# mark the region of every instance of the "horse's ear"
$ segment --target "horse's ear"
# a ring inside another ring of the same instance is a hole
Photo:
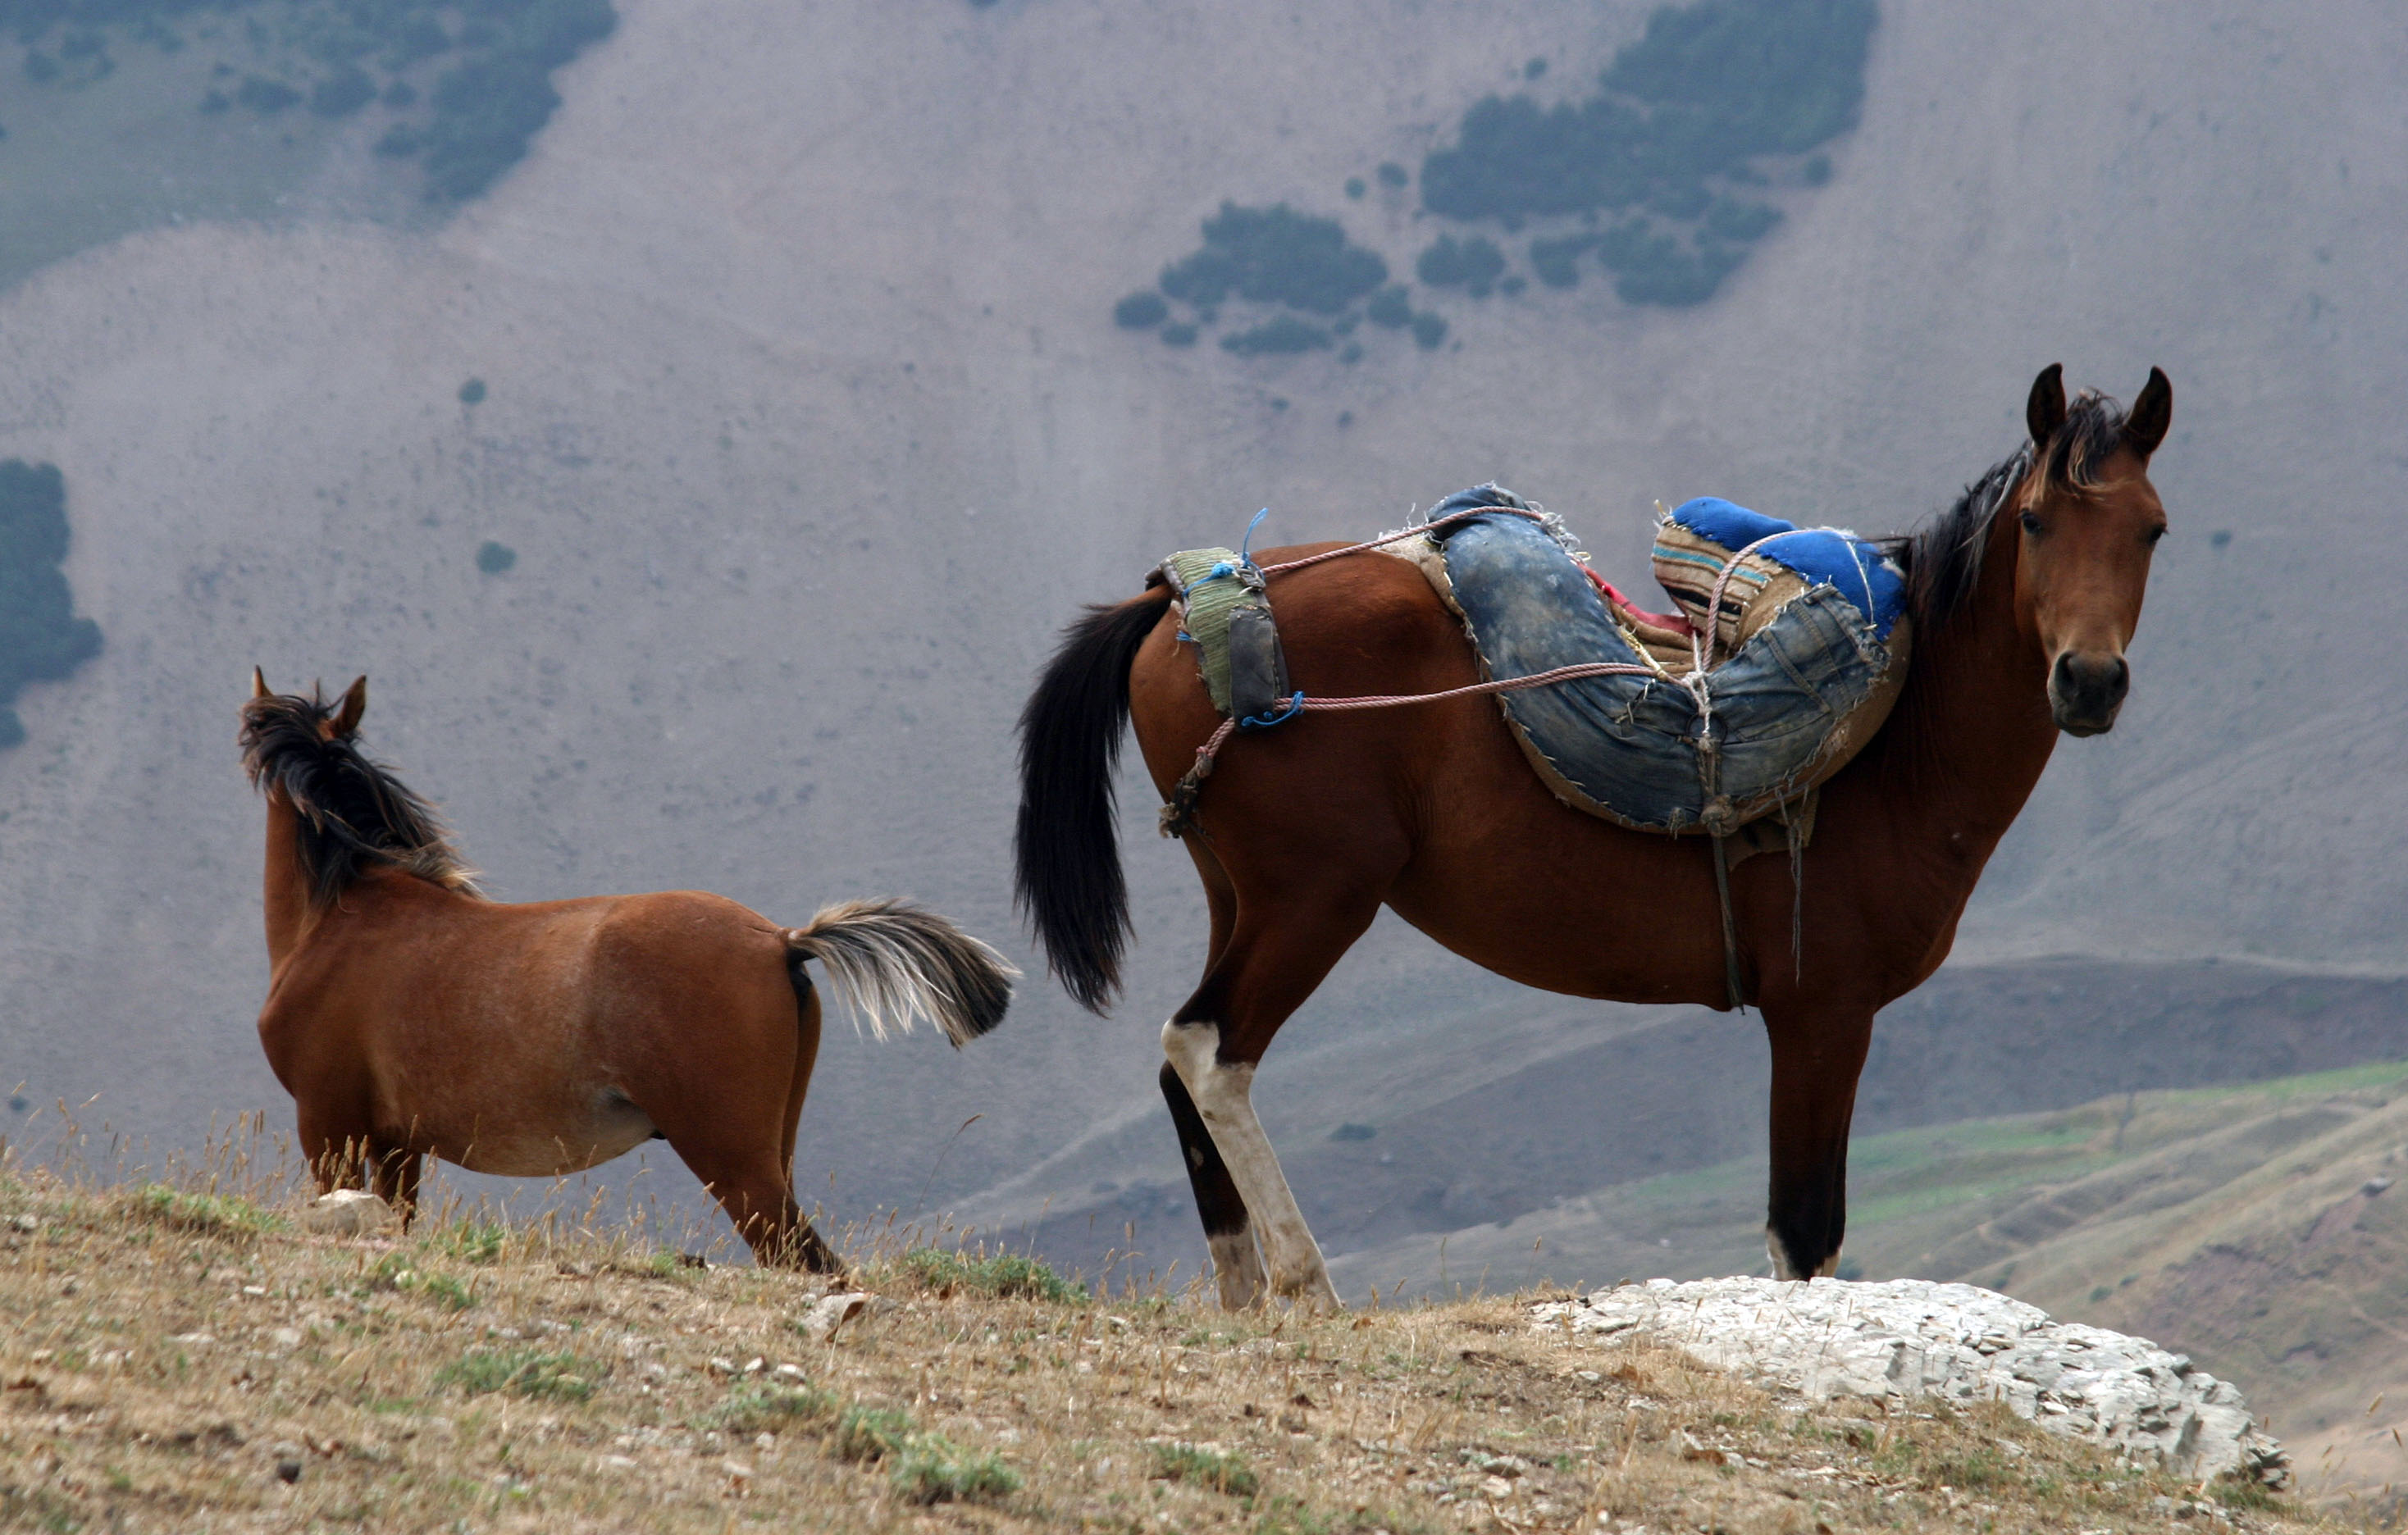
[[[2172,392],[2170,381],[2161,370],[2153,366],[2147,381],[2128,416],[2123,430],[2125,443],[2143,460],[2150,457],[2165,438],[2171,423]]]
[[[256,699],[270,696],[271,691],[265,680],[263,670],[254,665],[251,680],[251,698]]]
[[[2065,423],[2067,412],[2061,364],[2052,364],[2040,372],[2034,381],[2027,403],[2027,423],[2031,441],[2037,447],[2044,448]]]
[[[336,739],[347,739],[355,733],[365,710],[367,681],[364,674],[356,679],[340,699],[337,712],[329,723],[329,738]]]

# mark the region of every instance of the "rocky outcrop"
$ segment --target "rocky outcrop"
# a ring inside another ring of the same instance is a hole
[[[1537,1324],[1591,1337],[1645,1336],[1677,1348],[1700,1362],[1817,1399],[1843,1397],[2000,1401],[2047,1429],[2103,1445],[2188,1478],[2232,1473],[2278,1487],[2288,1484],[2288,1460],[2280,1444],[2258,1427],[2238,1389],[2145,1340],[2052,1318],[2032,1305],[1976,1286],[1907,1280],[1875,1283],[1730,1278],[1681,1283],[1659,1279],[1534,1308]]]

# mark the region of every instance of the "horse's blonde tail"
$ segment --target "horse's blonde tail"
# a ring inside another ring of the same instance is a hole
[[[907,1034],[923,1015],[939,1026],[955,1048],[992,1030],[1004,1019],[1018,969],[989,945],[970,936],[944,917],[902,900],[884,898],[838,903],[820,910],[807,927],[787,931],[787,943],[798,954],[822,961],[836,997],[882,1040],[891,1026]]]

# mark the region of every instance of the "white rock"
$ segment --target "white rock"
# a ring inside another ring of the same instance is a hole
[[[2052,1431],[2096,1442],[2192,1478],[2235,1471],[2280,1487],[2288,1482],[2287,1456],[2253,1420],[2238,1389],[2145,1340],[2051,1318],[2036,1307],[1976,1286],[1919,1281],[1864,1283],[1729,1278],[1680,1284],[1660,1280],[1533,1308],[1539,1325],[1585,1335],[1645,1335],[1676,1347],[1698,1361],[1813,1399],[1935,1397],[1962,1403],[1994,1399]]]
[[[321,1197],[301,1214],[303,1228],[313,1234],[342,1237],[354,1237],[382,1233],[396,1223],[394,1210],[375,1195],[361,1190],[338,1189]]]
[[[832,1339],[841,1326],[868,1308],[873,1298],[868,1293],[850,1292],[825,1296],[796,1321],[796,1329],[807,1338],[822,1341]]]

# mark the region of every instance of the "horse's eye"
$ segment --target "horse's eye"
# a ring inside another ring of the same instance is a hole
[[[2166,536],[2169,530],[2165,524],[2157,524],[2148,529],[2143,536],[2144,542],[2154,546]]]
[[[2042,521],[2037,513],[2030,511],[2025,511],[2020,514],[2020,524],[2025,533],[2034,536],[2040,535],[2043,529]]]

